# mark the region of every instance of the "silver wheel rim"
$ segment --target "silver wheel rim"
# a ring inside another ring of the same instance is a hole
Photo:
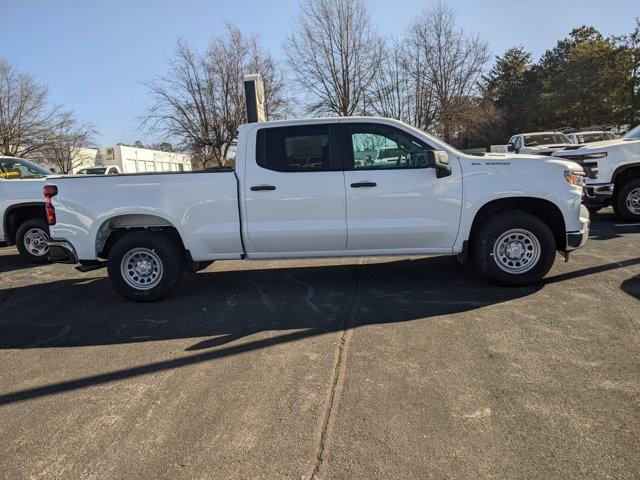
[[[32,255],[40,257],[46,255],[48,252],[48,244],[47,246],[48,236],[46,232],[39,228],[32,228],[27,231],[23,239],[23,244],[26,250]]]
[[[528,272],[535,267],[540,258],[541,247],[537,237],[529,231],[522,229],[512,229],[502,234],[495,243],[493,251],[493,256],[498,266],[504,271],[511,274],[520,274]]]
[[[153,288],[158,285],[162,278],[163,274],[163,267],[162,262],[157,254],[152,250],[145,248],[135,248],[126,253],[121,260],[121,274],[126,283],[131,287],[137,290],[148,290]]]
[[[626,199],[626,205],[630,212],[636,215],[640,215],[640,187],[634,189],[629,192]]]

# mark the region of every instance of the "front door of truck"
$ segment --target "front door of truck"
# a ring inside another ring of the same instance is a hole
[[[451,157],[452,175],[444,178],[437,178],[435,169],[426,165],[426,151],[434,149],[404,130],[386,124],[345,122],[343,131],[345,166],[345,183],[347,198],[347,222],[348,234],[347,251],[364,251],[379,250],[433,253],[446,253],[451,251],[457,235],[461,211],[462,184],[459,164]]]
[[[250,245],[246,245],[247,250],[255,250],[253,255],[282,253],[288,256],[295,254],[321,255],[341,254],[345,251],[347,232],[344,175],[341,166],[341,152],[334,133],[339,126],[325,123],[300,126],[266,127],[257,131],[255,160],[247,158],[244,186],[246,225]]]

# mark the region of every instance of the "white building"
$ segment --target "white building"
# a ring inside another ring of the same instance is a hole
[[[125,145],[117,145],[114,147],[107,147],[99,148],[96,158],[95,165],[116,165],[125,173],[166,172],[179,172],[192,170],[191,156],[187,154]]]

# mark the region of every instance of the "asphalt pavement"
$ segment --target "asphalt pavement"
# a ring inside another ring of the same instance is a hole
[[[486,284],[470,267],[458,265],[454,257],[380,258],[217,263],[200,273],[189,275],[169,299],[155,304],[134,304],[114,293],[103,271],[80,273],[68,265],[31,266],[22,261],[13,247],[0,248],[0,452],[0,478],[308,479],[539,478],[639,478],[640,470],[640,226],[617,221],[609,209],[594,217],[590,241],[565,264],[560,256],[542,286],[506,289]]]

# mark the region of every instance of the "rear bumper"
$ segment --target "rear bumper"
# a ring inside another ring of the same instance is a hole
[[[75,264],[79,262],[74,248],[67,240],[63,240],[50,239],[47,243],[49,249],[48,258],[51,262],[58,263],[62,263]]]
[[[614,183],[604,183],[600,184],[585,185],[583,199],[583,203],[589,205],[601,205],[605,206],[611,204],[611,200],[614,192]]]

